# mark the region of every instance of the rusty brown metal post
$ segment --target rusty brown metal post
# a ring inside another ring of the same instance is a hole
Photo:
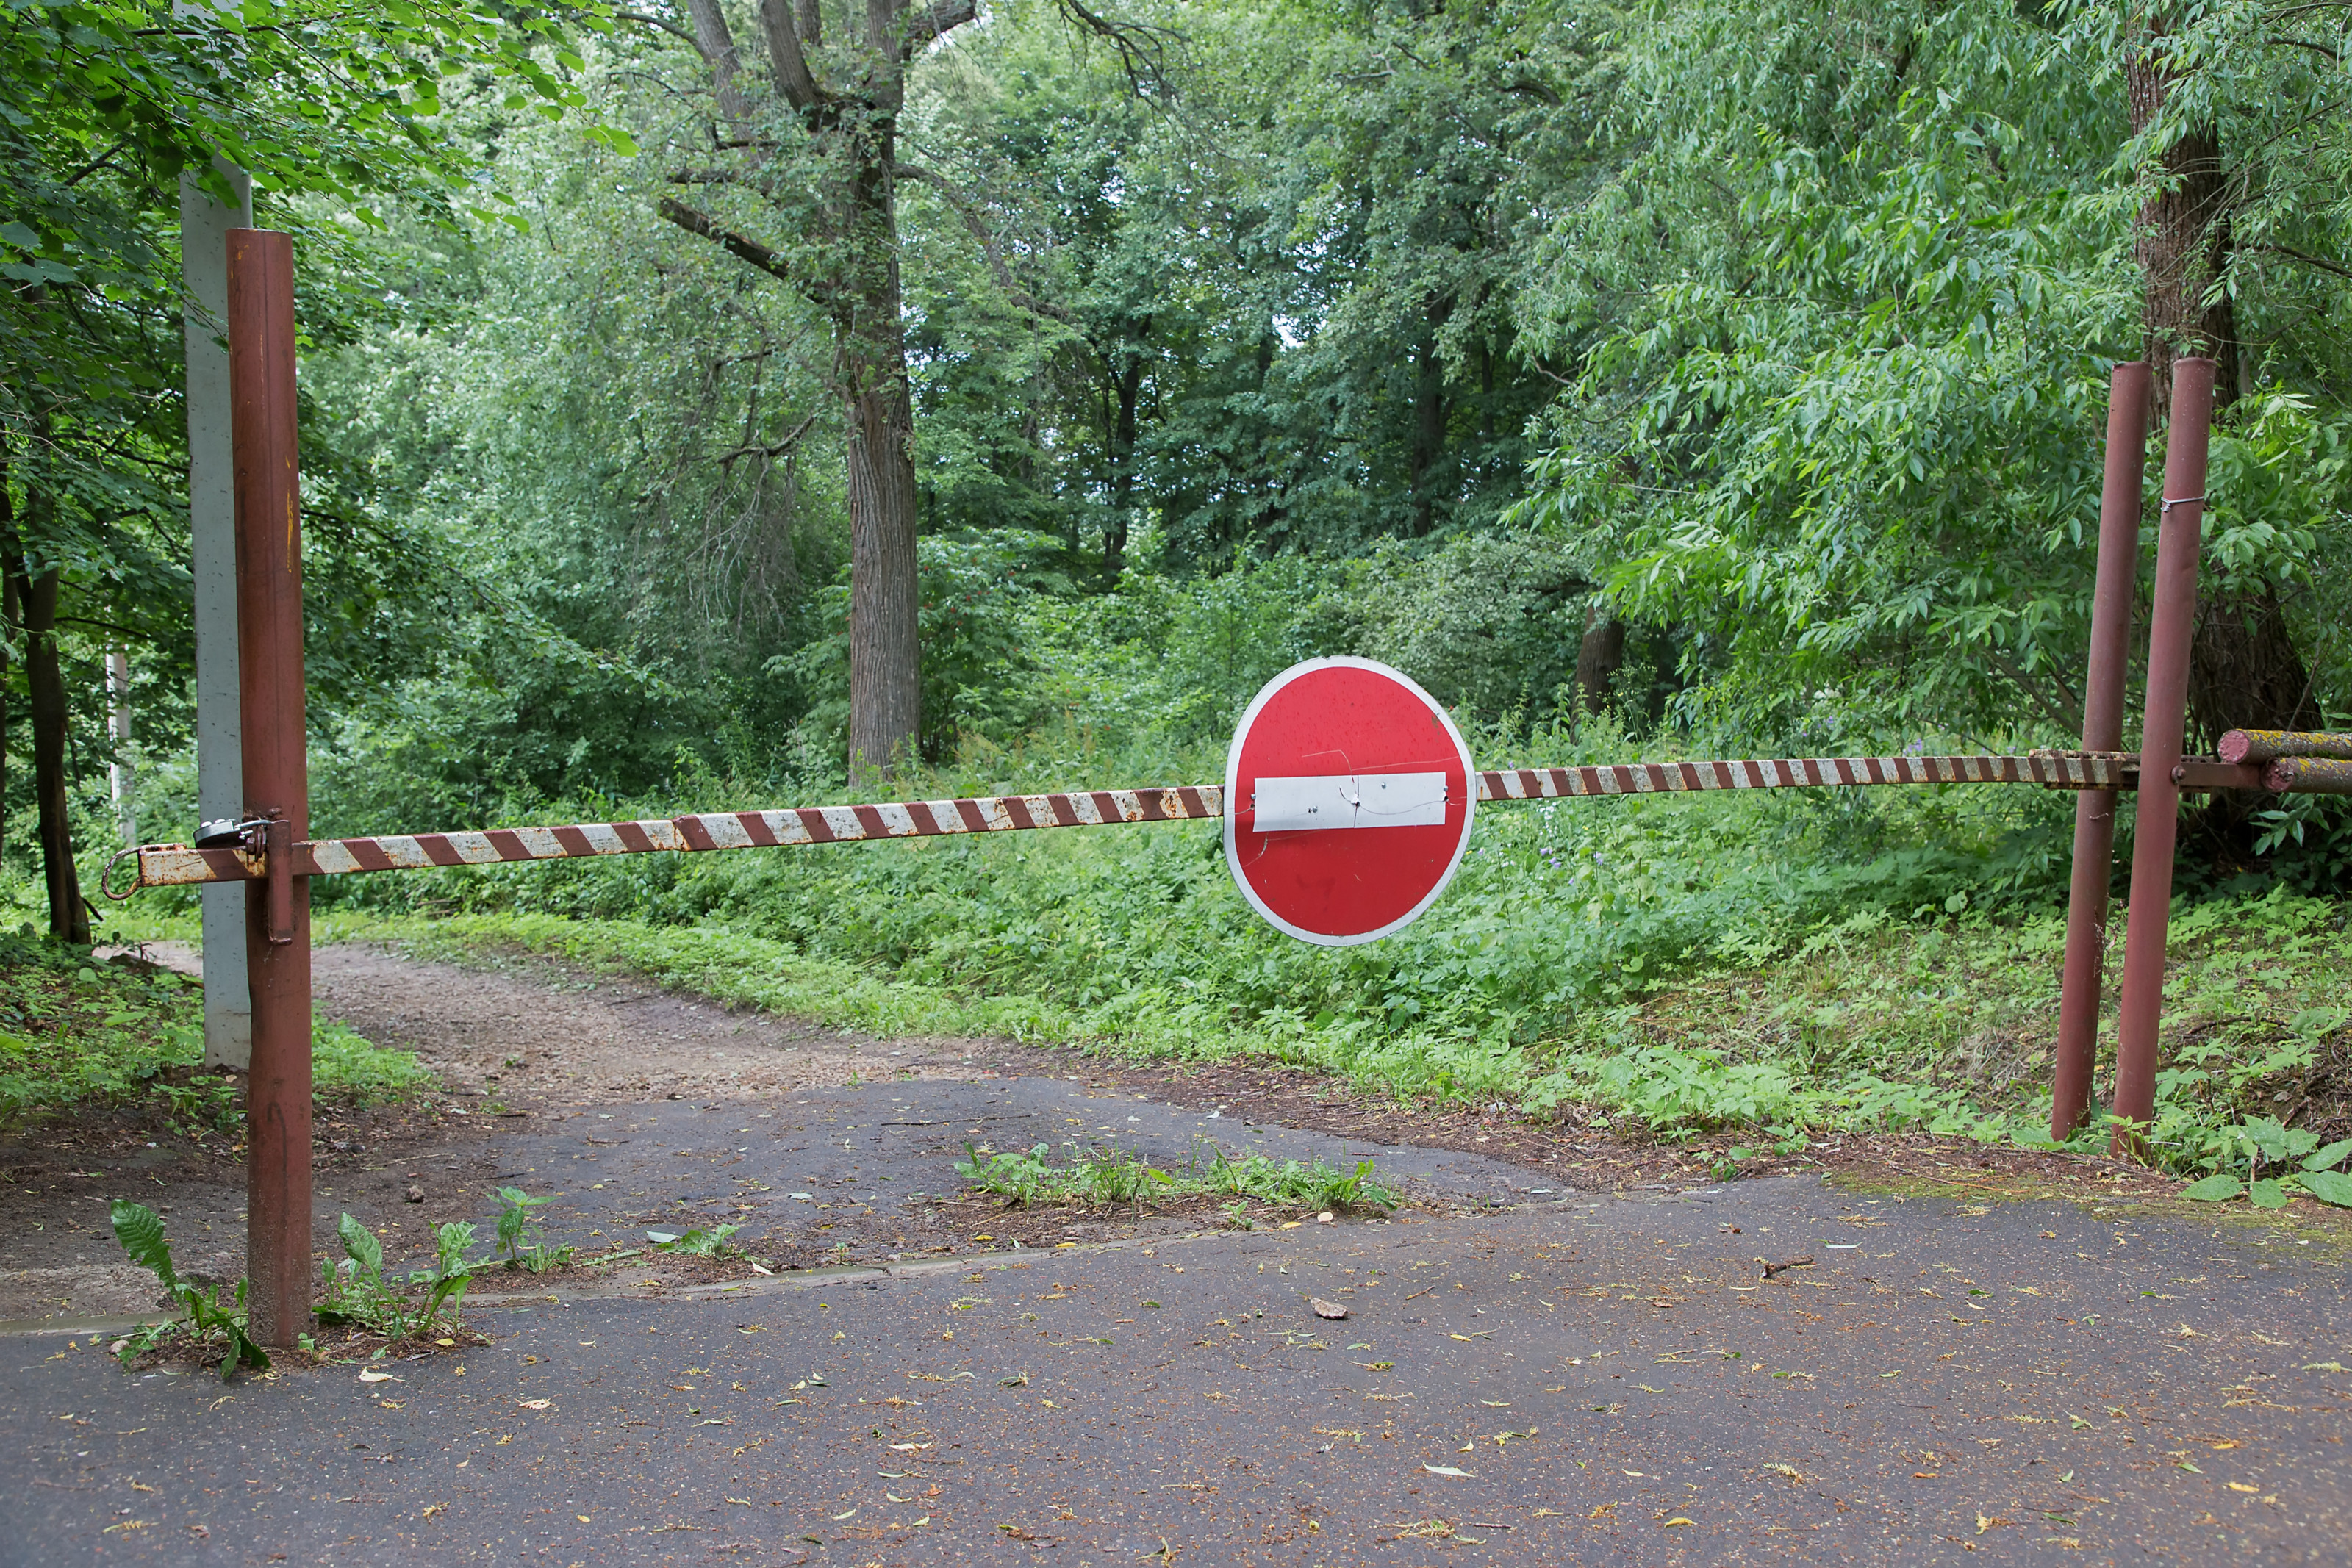
[[[2084,716],[2083,747],[2089,751],[2116,751],[2121,744],[2133,591],[2137,565],[2151,375],[2147,361],[2117,364],[2112,374]],[[2087,1115],[2092,1090],[2110,887],[2116,791],[2098,789],[2077,795],[2073,866],[2050,1130],[2053,1141],[2072,1136]]]
[[[2183,357],[2173,363],[2173,388],[2152,607],[2124,977],[2121,988],[2114,1113],[2137,1127],[2152,1121],[2179,791],[2175,776],[2184,750],[2187,693],[2197,597],[2197,579],[2208,460],[2214,361]],[[2140,1152],[2133,1126],[2119,1126],[2112,1147],[2120,1158]]]
[[[290,238],[283,233],[234,228],[228,233],[228,338],[235,501],[238,669],[244,790],[247,817],[269,819],[260,837],[268,860],[266,880],[247,884],[247,967],[252,1006],[252,1049],[247,1084],[247,1269],[251,1336],[263,1346],[289,1347],[310,1324],[311,1229],[311,1021],[309,878],[289,875],[293,843],[309,837],[299,483],[296,436],[296,349]]]

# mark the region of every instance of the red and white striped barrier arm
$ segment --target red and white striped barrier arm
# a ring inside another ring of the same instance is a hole
[[[1490,771],[1478,775],[1481,801],[1715,790],[1971,783],[2027,783],[2062,789],[2112,789],[2128,787],[2137,779],[2137,757],[2119,754],[2083,753],[2038,753],[2022,756],[1886,757],[1622,764]]]
[[[650,852],[754,848],[1222,818],[1223,789],[1205,785],[685,815],[674,819],[301,841],[296,845],[295,875],[329,875]],[[2115,754],[2044,753],[2021,757],[1909,757],[1627,764],[1489,771],[1476,775],[1480,800],[1501,801],[1705,790],[1956,783],[2032,783],[2055,788],[2128,788],[2136,779],[2136,758]],[[170,844],[139,848],[137,887],[259,879],[263,860],[256,852]]]
[[[672,819],[303,841],[296,845],[298,876],[515,862],[646,852],[776,847],[876,840],[1218,818],[1223,814],[1221,787],[1199,786],[819,807],[685,815]],[[258,879],[261,856],[242,849],[201,850],[177,844],[140,848],[138,886],[152,886]]]

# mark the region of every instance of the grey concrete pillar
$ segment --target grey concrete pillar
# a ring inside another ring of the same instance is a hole
[[[249,183],[241,170],[216,159],[215,167],[230,180],[239,197],[235,206],[219,204],[189,174],[183,173],[181,193],[184,263],[196,682],[196,732],[199,819],[238,818],[244,814],[239,717],[233,470],[230,431],[228,360],[223,337],[226,310],[226,231],[253,226]],[[201,887],[205,1064],[246,1070],[251,1055],[251,1011],[247,979],[246,901],[243,883],[213,883]]]

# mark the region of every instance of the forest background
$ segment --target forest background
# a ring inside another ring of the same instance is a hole
[[[1303,656],[1356,652],[1400,665],[1456,711],[1482,763],[2059,747],[2077,742],[2107,372],[2123,359],[2203,351],[2221,362],[2190,745],[2231,726],[2351,723],[2352,80],[2344,4],[1612,4],[1603,0],[1005,0],[987,5],[644,0],[643,9],[265,5],[192,16],[127,0],[6,0],[1,550],[6,569],[0,863],[29,925],[44,921],[44,847],[69,829],[83,887],[124,838],[186,839],[194,803],[176,181],[207,146],[257,171],[256,222],[296,235],[316,832],[423,831],[853,799],[856,585],[911,570],[904,788],[967,793],[1214,779],[1234,716],[1262,681]],[[1361,950],[1305,950],[1250,920],[1204,828],[447,873],[320,883],[320,912],[349,930],[528,946],[877,1028],[994,1030],[1171,1054],[1266,1053],[1394,1089],[1795,1140],[1833,1126],[2025,1127],[2045,1086],[2071,803],[2063,795],[1961,790],[1579,803],[1486,812],[1461,880],[1412,932]],[[2180,848],[2186,913],[2163,1113],[2194,1164],[2256,1114],[2333,1126],[2352,1099],[2352,816],[2301,797],[2198,808]],[[853,516],[898,481],[858,455],[877,429],[906,432],[909,560],[864,556]],[[185,913],[152,894],[97,933],[164,930]]]

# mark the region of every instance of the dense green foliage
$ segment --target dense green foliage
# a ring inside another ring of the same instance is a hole
[[[899,216],[920,492],[926,791],[1213,779],[1232,718],[1263,680],[1302,656],[1352,651],[1400,664],[1456,709],[1484,761],[2065,745],[2077,737],[2107,372],[2151,339],[2138,214],[2184,135],[2210,136],[2232,194],[2210,243],[2232,319],[2204,530],[2210,601],[2276,606],[2271,654],[2323,722],[2352,724],[2352,95],[2343,10],[2222,1],[2167,22],[2104,0],[2006,8],[1555,0],[1004,0],[919,56],[898,132]],[[658,3],[552,36],[457,11],[354,57],[357,99],[278,135],[286,192],[268,206],[301,240],[306,498],[312,522],[313,823],[325,833],[445,828],[839,798],[847,701],[847,529],[835,336],[807,297],[657,214],[680,187],[787,260],[805,255],[786,178],[745,189],[684,12]],[[371,920],[457,912],[436,930],[632,964],[719,993],[898,1029],[996,1029],[1165,1051],[1273,1051],[1412,1092],[1602,1105],[1654,1127],[2003,1126],[2030,1102],[2067,842],[2063,798],[1958,789],[1880,799],[1663,800],[1494,810],[1447,900],[1408,934],[1339,955],[1295,947],[1248,919],[1202,830],[555,866],[320,886],[320,908]],[[193,110],[71,188],[109,213],[6,237],[26,322],[56,324],[70,235],[125,235],[100,357],[123,370],[72,404],[88,437],[86,612],[136,632],[148,836],[179,835],[193,817],[173,511],[165,153],[231,135]],[[2339,1050],[2311,988],[2337,974],[2338,906],[2352,883],[2352,820],[2309,797],[2184,839],[2183,885],[2268,913],[2242,930],[2294,976],[2241,1045]],[[2263,1110],[2189,1033],[2167,1103],[2209,1131]],[[16,132],[55,187],[105,143],[88,118]],[[105,752],[83,639],[74,768],[93,840]],[[2123,70],[2159,58],[2173,90],[2136,132]],[[339,148],[402,142],[364,183]],[[5,60],[42,59],[18,5]]]
[[[26,1114],[108,1105],[144,1112],[194,1137],[233,1131],[243,1122],[234,1082],[200,1071],[204,1055],[200,995],[195,981],[130,961],[100,962],[91,954],[34,939],[26,935],[0,937],[0,1122]],[[406,1095],[432,1083],[410,1052],[381,1050],[343,1024],[321,1021],[313,1031],[313,1080],[320,1096],[332,1103],[359,1103]]]

